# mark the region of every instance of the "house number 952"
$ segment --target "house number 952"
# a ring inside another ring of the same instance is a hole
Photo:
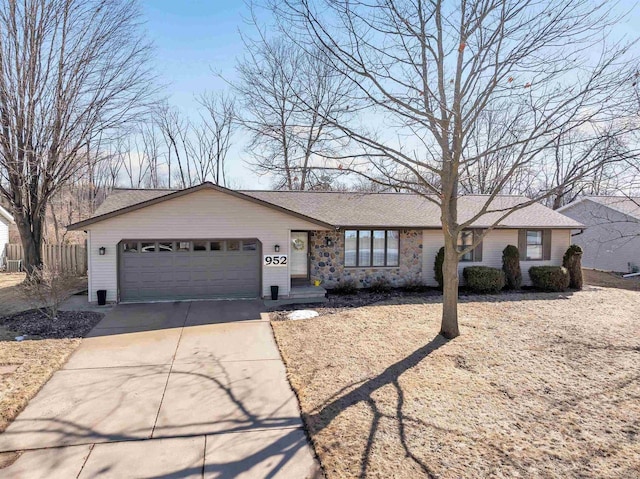
[[[286,266],[287,264],[287,259],[288,261],[287,255],[265,255],[263,265],[266,266]]]

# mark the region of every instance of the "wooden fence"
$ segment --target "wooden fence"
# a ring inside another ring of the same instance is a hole
[[[79,275],[87,275],[87,253],[84,245],[72,244],[55,245],[53,244],[45,244],[42,248],[43,261],[46,266],[56,266],[69,273]],[[6,260],[19,260],[24,258],[23,249],[22,244],[6,244]]]

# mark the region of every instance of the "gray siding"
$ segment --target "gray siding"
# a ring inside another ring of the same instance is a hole
[[[2,216],[0,216],[0,266],[4,264],[4,259],[5,255],[6,245],[9,241],[9,225],[7,220]]]
[[[630,264],[640,267],[640,221],[608,207],[585,199],[570,206],[561,212],[587,226],[583,233],[572,236],[573,243],[581,246],[584,250],[582,263],[583,267],[607,271],[624,272],[629,272]]]

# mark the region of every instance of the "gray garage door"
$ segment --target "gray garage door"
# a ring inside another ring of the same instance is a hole
[[[259,297],[260,290],[260,243],[254,239],[226,239],[224,240],[152,240],[144,241],[134,240],[121,242],[119,253],[119,284],[121,301],[134,301],[190,299],[245,298]]]

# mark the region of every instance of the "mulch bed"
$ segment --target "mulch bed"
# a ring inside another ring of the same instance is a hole
[[[419,292],[396,289],[383,293],[376,293],[363,289],[354,294],[348,295],[333,294],[329,291],[327,302],[321,303],[288,304],[275,307],[270,310],[271,320],[276,321],[288,321],[288,314],[295,310],[308,309],[317,311],[320,316],[329,315],[343,312],[350,309],[371,305],[400,298],[414,298],[419,302],[431,301],[442,296],[441,290],[434,288],[430,288],[425,291]],[[519,290],[503,290],[499,293],[493,294],[483,294],[471,292],[464,287],[459,288],[459,300],[471,300],[476,299],[485,300],[489,297],[494,297],[499,300],[501,296],[506,300],[511,296],[515,297],[525,294],[546,294],[550,297],[557,295],[571,295],[575,290],[568,290],[563,293],[546,293],[529,286],[524,286]]]
[[[305,309],[310,309],[318,312],[320,316],[339,313],[349,309],[366,306],[396,298],[413,297],[417,297],[421,298],[441,296],[441,292],[435,288],[420,293],[404,291],[399,289],[384,293],[376,293],[366,290],[362,290],[355,294],[349,295],[345,295],[331,294],[329,291],[328,301],[323,303],[292,304],[277,306],[271,310],[271,319],[275,321],[286,321],[289,313],[296,310]]]
[[[0,318],[0,326],[18,335],[26,336],[25,339],[48,339],[81,338],[85,336],[102,318],[103,314],[95,312],[83,311],[59,311],[57,318],[53,320],[46,316],[41,310],[36,309],[15,314],[4,318]]]

